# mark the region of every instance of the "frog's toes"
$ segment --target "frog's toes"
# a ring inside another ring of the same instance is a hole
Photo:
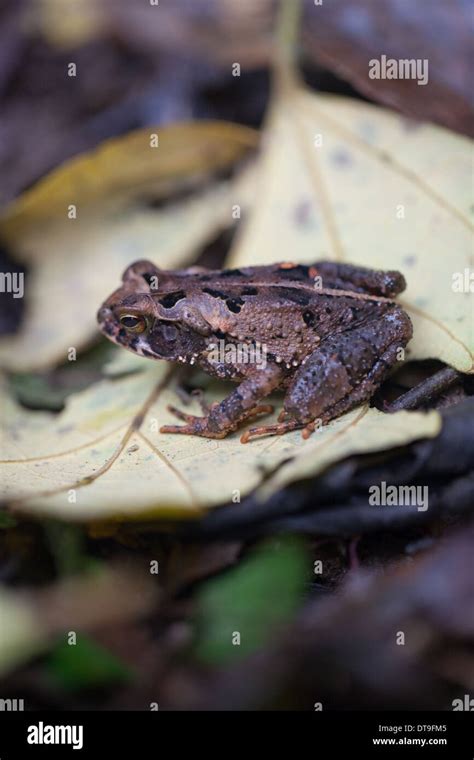
[[[315,422],[310,422],[312,423],[309,423],[303,428],[302,433],[302,437],[305,441],[306,440],[311,436],[315,429]]]
[[[194,417],[191,415],[185,415],[188,419],[187,424],[183,425],[164,425],[160,427],[160,433],[191,435],[217,439],[221,439],[225,437],[228,431],[217,431],[209,429],[208,424],[208,419],[205,417]]]
[[[173,406],[167,406],[168,411],[187,424],[183,425],[164,425],[160,427],[160,432],[165,433],[189,435],[193,435],[217,439],[224,438],[230,432],[230,428],[218,428],[214,425],[210,424],[210,420],[209,415],[199,416],[188,414]],[[209,408],[213,409],[214,404]]]
[[[197,400],[199,404],[204,415],[208,414],[211,408],[217,405],[217,401],[210,405],[205,399],[204,392],[202,389],[197,388],[192,390],[190,394],[192,398]]]
[[[184,412],[176,407],[172,405],[168,405],[167,410],[176,417],[182,421],[190,423],[199,418],[194,415],[189,414]]]
[[[255,407],[246,415],[245,420],[251,419],[253,417],[258,416],[264,414],[269,414],[273,413],[274,409],[273,405],[259,405]]]
[[[191,425],[164,425],[160,427],[160,433],[183,434],[192,435],[193,431]]]
[[[241,443],[245,444],[251,440],[256,438],[266,436],[283,435],[284,433],[303,428],[303,424],[293,419],[288,419],[287,421],[270,425],[265,425],[251,428],[243,433],[240,439]]]

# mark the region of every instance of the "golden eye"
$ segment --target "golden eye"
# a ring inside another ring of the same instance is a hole
[[[120,322],[123,327],[128,331],[134,333],[142,333],[146,328],[146,320],[143,316],[128,315],[124,315],[120,317]]]

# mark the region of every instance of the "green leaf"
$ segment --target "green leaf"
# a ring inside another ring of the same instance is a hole
[[[198,636],[194,649],[195,656],[201,661],[211,664],[221,664],[243,657],[264,646],[293,615],[300,605],[303,597],[308,565],[303,545],[294,539],[289,538],[266,545],[255,554],[225,575],[208,582],[198,596],[198,612],[197,616]],[[240,638],[240,644],[235,643]]]
[[[0,510],[0,529],[8,529],[17,526],[17,520],[8,513],[4,511]]]
[[[61,686],[65,689],[73,691],[89,688],[97,688],[129,681],[132,675],[127,666],[104,648],[82,634],[75,645],[70,645],[65,641],[58,643],[47,659],[47,670],[49,675]]]

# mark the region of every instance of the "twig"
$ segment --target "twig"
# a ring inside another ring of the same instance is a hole
[[[461,378],[462,374],[456,370],[446,367],[420,383],[399,397],[394,401],[384,407],[384,411],[391,413],[402,410],[416,409],[422,405],[430,402],[435,399],[444,391],[453,385]]]

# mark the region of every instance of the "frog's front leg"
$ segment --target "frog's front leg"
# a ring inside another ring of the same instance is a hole
[[[170,411],[185,422],[185,425],[165,425],[160,428],[160,432],[195,435],[212,438],[223,438],[238,427],[240,423],[248,417],[261,413],[268,413],[274,410],[270,405],[259,406],[259,402],[279,386],[284,375],[279,365],[267,365],[265,369],[256,369],[225,399],[220,403],[212,405],[205,416],[199,417],[187,414],[170,406]]]
[[[282,433],[303,427],[305,438],[314,430],[316,419],[324,424],[359,404],[369,400],[399,356],[399,350],[407,344],[412,334],[411,320],[400,307],[393,305],[382,315],[352,329],[328,338],[312,353],[298,370],[288,390],[284,403],[286,420],[278,425],[256,428],[247,431],[247,440],[262,435]]]

